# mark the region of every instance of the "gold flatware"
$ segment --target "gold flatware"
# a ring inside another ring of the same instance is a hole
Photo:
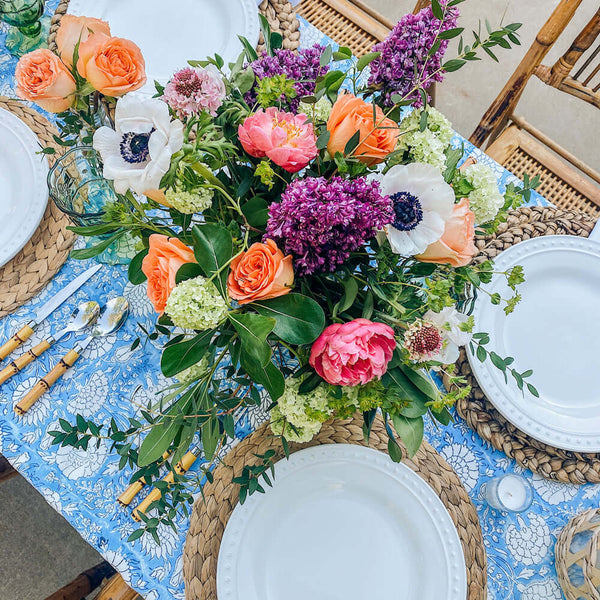
[[[111,300],[101,308],[99,316],[89,337],[69,351],[50,372],[37,382],[33,388],[21,399],[14,409],[17,414],[24,414],[68,369],[72,367],[91,342],[100,337],[106,336],[118,330],[127,318],[128,310],[128,301],[123,297],[118,297]]]
[[[31,337],[37,325],[44,320],[99,270],[104,265],[98,264],[88,269],[83,273],[77,277],[61,290],[54,295],[50,300],[37,310],[35,318],[31,320],[25,325],[6,342],[0,348],[0,360],[3,360],[12,352]]]
[[[134,499],[137,495],[147,484],[146,480],[143,477],[128,486],[122,494],[118,497],[117,501],[121,506],[125,507],[129,505]],[[170,452],[165,452],[162,457],[163,460],[167,460],[170,455]]]
[[[100,307],[98,303],[94,301],[89,301],[81,304],[75,309],[67,326],[59,333],[45,339],[13,361],[0,372],[0,384],[2,384],[15,375],[50,348],[54,344],[67,335],[72,332],[83,330],[97,320],[100,311]]]

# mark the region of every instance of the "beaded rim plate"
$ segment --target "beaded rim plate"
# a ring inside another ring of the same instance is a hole
[[[474,311],[475,324],[474,331],[490,333],[491,342],[487,347],[502,356],[512,356],[515,360],[513,367],[520,372],[533,368],[533,374],[529,379],[540,393],[540,399],[527,392],[520,392],[512,376],[505,382],[503,374],[488,361],[481,363],[470,350],[467,354],[471,368],[485,395],[504,417],[519,429],[537,440],[561,449],[588,453],[600,451],[600,372],[596,366],[600,351],[600,322],[597,317],[600,301],[600,242],[579,237],[559,235],[538,237],[521,242],[499,254],[495,260],[495,271],[503,272],[518,264],[524,266],[525,282],[518,288],[523,300],[508,317],[491,305],[488,295],[480,295]],[[505,298],[511,293],[503,277],[497,275],[485,288],[490,294],[499,293]]]
[[[176,3],[169,3],[162,0],[129,0],[120,2],[113,0],[70,0],[68,14],[101,18],[109,23],[113,35],[129,39],[140,47],[146,63],[147,84],[138,91],[148,95],[156,94],[154,80],[165,85],[175,71],[188,66],[187,60],[203,60],[218,53],[227,65],[236,60],[243,47],[237,35],[245,36],[253,48],[257,44],[260,33],[258,10],[255,0],[180,0]]]
[[[48,167],[47,157],[39,153],[41,149],[37,136],[23,121],[9,111],[0,108],[0,266],[4,265],[22,249],[35,232],[43,217],[48,201],[48,192],[46,182]]]
[[[236,506],[226,526],[220,548],[217,566],[217,595],[220,600],[302,600],[308,598],[352,599],[398,597],[398,585],[402,588],[402,600],[421,600],[426,597],[441,600],[465,600],[467,593],[466,567],[459,537],[451,518],[440,499],[425,481],[404,464],[393,463],[388,456],[376,450],[352,444],[330,444],[301,450],[276,463],[274,486],[266,489],[266,494],[254,494],[242,505]],[[370,571],[369,565],[377,565],[376,573]],[[435,577],[431,577],[431,565],[435,565]]]

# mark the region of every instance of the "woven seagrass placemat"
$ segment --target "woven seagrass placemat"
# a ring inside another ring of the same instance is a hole
[[[289,0],[264,0],[259,6],[260,12],[266,17],[270,25],[272,31],[282,34],[283,39],[283,48],[294,50],[298,48],[300,39],[299,24],[294,10]],[[57,49],[55,40],[61,18],[67,11],[70,0],[61,0],[52,19],[48,40],[50,49],[56,52]],[[260,51],[265,49],[261,33],[258,49]]]
[[[10,261],[0,268],[0,318],[11,313],[41,290],[54,276],[64,264],[76,236],[65,228],[70,223],[68,217],[57,208],[52,201],[49,201],[43,218],[34,234],[21,251]],[[39,137],[41,148],[51,146],[55,148],[58,156],[62,152],[61,147],[55,144],[52,135],[58,133],[54,127],[36,111],[25,106],[20,102],[0,96],[0,108],[10,111],[21,119]],[[56,157],[48,155],[50,166]]]
[[[254,460],[254,454],[263,454],[270,449],[276,450],[276,459],[283,459],[283,453],[280,441],[273,437],[267,423],[235,447],[224,459],[224,464],[215,469],[213,482],[204,485],[204,499],[199,498],[194,505],[189,530],[184,549],[183,566],[186,600],[217,600],[216,587],[216,574],[219,549],[225,527],[238,500],[238,486],[232,483],[232,478],[240,475],[243,467]],[[484,600],[486,596],[487,574],[487,562],[480,525],[476,511],[457,475],[436,451],[425,442],[413,459],[405,458],[404,463],[421,476],[442,500],[457,529],[463,548],[467,570],[468,591],[467,600]],[[307,444],[290,444],[290,452],[321,444],[339,443],[365,445],[361,421],[357,419],[326,422],[318,435]],[[387,454],[387,435],[382,420],[378,417],[373,426],[369,446]]]
[[[534,439],[522,432],[504,418],[486,398],[472,373],[465,351],[462,350],[457,364],[457,371],[464,376],[472,387],[471,396],[457,403],[457,412],[482,438],[526,468],[548,479],[575,484],[600,483],[600,454],[579,453],[558,449]],[[477,242],[480,253],[475,260],[479,262],[494,257],[507,248],[524,240],[545,235],[557,235],[566,234],[587,237],[595,225],[593,217],[580,212],[546,207],[520,208],[512,213],[496,234]]]

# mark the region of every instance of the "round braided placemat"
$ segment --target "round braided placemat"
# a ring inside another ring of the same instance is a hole
[[[31,238],[18,254],[0,269],[0,318],[11,313],[41,290],[54,276],[65,262],[76,236],[65,228],[70,224],[68,217],[57,208],[53,202],[49,201],[40,225]],[[38,136],[42,148],[48,146],[55,148],[57,155],[48,155],[50,166],[63,149],[54,142],[52,135],[58,133],[54,127],[36,111],[25,106],[20,102],[0,96],[0,108],[8,110],[20,118]]]
[[[283,48],[294,50],[298,48],[300,39],[299,24],[294,10],[289,0],[264,0],[259,6],[260,12],[266,17],[270,25],[272,31],[280,33],[283,38]],[[66,13],[69,5],[69,0],[61,0],[52,19],[51,24],[48,41],[50,49],[56,53],[57,50],[55,39],[60,23],[61,16]],[[261,35],[258,47],[259,52],[265,50],[264,41]]]
[[[199,498],[194,505],[184,550],[183,566],[186,600],[216,600],[216,574],[219,549],[225,527],[238,500],[238,486],[232,483],[232,478],[240,475],[244,466],[251,463],[255,454],[263,454],[270,449],[276,450],[275,460],[284,458],[281,442],[272,435],[268,424],[264,424],[251,435],[239,443],[224,459],[224,463],[215,470],[213,482],[204,485],[203,498]],[[467,600],[484,600],[486,596],[487,574],[487,562],[480,525],[476,511],[457,475],[436,451],[425,442],[412,459],[405,458],[403,462],[421,476],[441,499],[456,526],[463,548],[467,570],[468,591]],[[317,436],[307,444],[290,444],[290,452],[321,444],[340,443],[366,445],[363,436],[361,418],[326,422]],[[386,453],[388,439],[382,419],[377,416],[370,438],[370,447]]]
[[[464,349],[462,348],[456,371],[465,377],[472,390],[469,397],[458,402],[456,406],[458,414],[485,440],[524,467],[548,479],[575,484],[600,483],[600,454],[578,453],[555,448],[532,438],[518,429],[503,417],[486,398],[473,375]],[[538,236],[567,234],[587,237],[595,225],[591,216],[578,212],[546,207],[520,208],[510,215],[507,222],[501,225],[496,234],[476,241],[479,251],[476,261],[480,262],[494,257],[507,248],[524,240]]]

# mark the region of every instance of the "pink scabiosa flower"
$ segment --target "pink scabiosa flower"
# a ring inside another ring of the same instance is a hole
[[[333,385],[353,386],[366,383],[385,374],[388,364],[392,357],[396,344],[393,329],[387,325],[361,318],[346,323],[329,325],[322,333],[312,346],[309,360],[310,364],[323,379]]]
[[[163,99],[177,114],[181,119],[204,110],[213,116],[221,105],[226,95],[226,90],[222,79],[214,66],[209,65],[205,68],[196,68],[188,67],[176,72],[166,86],[163,92]]]
[[[266,157],[290,173],[295,173],[306,167],[311,160],[317,155],[316,139],[312,124],[307,122],[307,116],[303,114],[297,115],[280,111],[272,106],[264,110],[260,110],[246,118],[244,122],[239,126],[238,133],[240,141],[245,151],[251,156],[258,158]]]
[[[419,362],[424,362],[430,360],[434,360],[438,354],[442,351],[443,345],[443,336],[438,326],[431,322],[419,319],[410,325],[405,334],[404,339],[403,347],[408,351],[410,359]]]

